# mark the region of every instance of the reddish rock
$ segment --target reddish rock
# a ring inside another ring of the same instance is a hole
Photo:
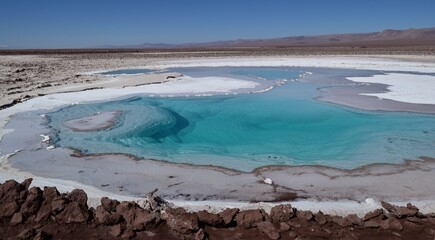
[[[394,218],[390,218],[389,221],[389,228],[394,231],[402,231],[403,229],[403,227],[401,223],[398,219]]]
[[[380,222],[380,226],[379,226],[380,228],[385,230],[388,229],[389,229],[389,219],[384,219],[386,220],[381,220]]]
[[[408,230],[417,232],[422,230],[422,227],[415,223],[409,221],[405,221],[403,224],[403,228],[406,230]]]
[[[265,218],[263,214],[264,210],[254,209],[250,210],[245,210],[238,213],[235,218],[236,221],[238,226],[242,226],[246,229],[248,229],[256,225],[256,224],[265,220]]]
[[[116,207],[121,203],[119,201],[107,198],[108,197],[103,197],[101,200],[101,204],[104,208],[105,210],[109,212],[113,212],[116,211]]]
[[[353,224],[346,219],[348,218],[344,218],[340,216],[335,216],[331,219],[333,219],[333,223],[334,222],[340,226],[345,228],[348,227],[352,226]]]
[[[133,229],[141,231],[142,230],[151,228],[154,225],[160,221],[160,217],[158,213],[154,212],[150,212],[150,211],[139,208],[137,208],[135,212],[135,218],[133,222]]]
[[[280,232],[285,232],[289,230],[290,230],[290,225],[286,224],[288,223],[282,222],[280,224]]]
[[[365,220],[364,227],[369,228],[379,228],[381,224],[381,221],[383,220],[377,219],[374,219],[366,221]]]
[[[311,211],[297,211],[296,216],[299,219],[303,221],[307,221],[307,222],[313,219],[313,213],[312,215]]]
[[[115,224],[117,222],[111,222],[111,215],[104,207],[100,205],[101,206],[97,206],[95,210],[95,213],[94,217],[96,222],[100,224],[109,225]]]
[[[32,239],[35,240],[43,240],[52,239],[52,237],[48,234],[41,230],[37,231],[37,232],[34,238]]]
[[[347,216],[346,216],[345,220],[349,222],[350,224],[355,225],[363,225],[363,220],[359,218],[356,214],[351,214]]]
[[[314,218],[316,222],[320,225],[323,225],[327,223],[327,220],[324,214],[322,213],[324,212],[319,211],[319,212],[315,214]]]
[[[287,221],[293,217],[294,215],[294,213],[291,207],[291,205],[277,205],[279,206],[274,206],[271,210],[270,217],[272,222],[283,222]]]
[[[23,215],[19,212],[17,213],[15,213],[12,217],[10,221],[10,224],[13,225],[17,225],[22,223],[23,221]]]
[[[78,202],[73,202],[69,204],[68,205],[62,212],[57,215],[56,216],[56,220],[62,223],[83,223],[87,221],[89,216],[88,210],[87,209],[83,209]]]
[[[185,235],[189,235],[191,236],[199,230],[199,224],[197,214],[187,213],[183,210],[179,209],[168,209],[166,219],[165,219],[168,226],[177,236],[179,238],[185,238]]]
[[[417,215],[418,211],[419,211],[418,208],[410,204],[407,205],[407,207],[400,206],[396,206],[382,201],[381,203],[383,207],[389,211],[392,214],[398,217],[399,218],[409,217],[413,217]]]
[[[236,214],[239,212],[239,209],[235,208],[228,208],[218,214],[222,219],[225,225],[228,225],[232,223]]]
[[[41,206],[43,199],[43,194],[41,189],[37,187],[32,187],[28,192],[27,197],[24,203],[22,204],[20,212],[23,214],[24,218],[27,218],[31,216],[36,214]]]
[[[280,234],[278,230],[276,229],[272,223],[267,221],[268,222],[261,222],[257,224],[257,228],[263,233],[266,235],[271,239],[276,240],[280,238]]]
[[[204,210],[202,211],[197,212],[197,214],[199,221],[211,226],[218,226],[222,224],[223,222],[222,218],[217,214],[210,213],[207,211]]]
[[[381,209],[377,209],[375,210],[370,212],[366,214],[363,218],[364,221],[371,220],[369,219],[375,218],[381,215],[382,213],[383,215],[383,210]]]
[[[302,225],[297,222],[289,221],[288,220],[287,224],[292,227],[296,228],[300,228],[301,226]]]
[[[121,235],[122,231],[121,225],[119,224],[112,226],[109,228],[109,234],[115,237],[117,237]]]

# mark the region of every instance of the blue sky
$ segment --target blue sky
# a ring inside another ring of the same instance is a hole
[[[105,45],[122,45],[146,43],[178,43],[257,38],[269,38],[289,36],[380,31],[386,29],[398,29],[435,27],[435,0],[274,0],[176,0],[160,0],[150,1],[126,0],[122,1],[106,0],[102,1],[80,0],[69,1],[57,0],[1,0],[0,5],[0,47],[19,48],[67,48],[90,47]]]

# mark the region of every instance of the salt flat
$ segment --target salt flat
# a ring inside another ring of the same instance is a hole
[[[104,156],[114,162],[99,170],[102,176],[122,161],[126,176],[136,169],[153,169],[151,175],[144,175],[136,171],[137,183],[149,182],[153,184],[140,188],[141,192],[152,191],[156,186],[162,189],[177,182],[169,182],[167,177],[176,174],[180,175],[180,182],[188,182],[180,185],[184,192],[194,192],[201,188],[204,192],[226,192],[230,195],[231,190],[237,189],[242,191],[232,195],[260,195],[266,193],[270,196],[278,198],[280,192],[292,191],[306,197],[315,196],[321,201],[302,201],[292,204],[301,208],[311,209],[326,208],[328,213],[346,214],[350,212],[361,213],[379,207],[379,199],[401,202],[411,201],[424,211],[435,211],[435,195],[427,190],[432,185],[435,167],[433,160],[429,159],[408,162],[396,165],[370,166],[349,171],[311,166],[288,168],[259,169],[253,173],[241,174],[233,171],[204,167],[198,167],[150,161],[135,162],[124,156]],[[31,99],[0,111],[0,137],[12,131],[4,127],[14,114],[31,110],[46,109],[84,102],[107,100],[140,93],[167,95],[179,93],[204,94],[211,92],[230,93],[239,88],[255,88],[256,84],[252,82],[221,78],[197,79],[183,77],[179,80],[153,85],[143,85],[135,87],[110,88],[111,85],[99,85],[104,89],[96,89],[85,91],[79,91],[87,88],[87,84],[82,84],[78,87],[66,84],[51,88],[49,95]],[[435,73],[435,63],[426,61],[399,59],[387,57],[352,57],[334,56],[310,57],[306,57],[218,58],[174,60],[160,60],[141,66],[138,61],[136,66],[157,69],[172,67],[226,66],[290,66],[343,68],[388,71],[409,71],[423,73]],[[108,179],[103,177],[98,181],[90,175],[86,178],[65,174],[70,179],[59,180],[62,176],[52,177],[39,177],[46,169],[29,168],[25,170],[14,168],[8,160],[26,155],[18,150],[15,154],[2,156],[0,167],[0,177],[2,181],[12,178],[17,179],[32,177],[36,180],[33,184],[40,186],[50,185],[57,186],[63,191],[77,187],[87,190],[91,203],[103,196],[121,199],[137,199],[136,197],[124,195],[92,186],[99,186]],[[399,101],[400,99],[412,103],[422,103],[421,97],[406,91],[414,87],[415,83],[410,81],[412,75],[396,73],[361,79],[350,79],[354,81],[379,83],[391,85],[391,93],[376,93],[376,96]],[[75,164],[66,163],[69,154],[58,149],[53,149],[50,154],[60,154],[54,159],[51,171],[67,166],[64,173],[76,171],[78,167],[89,168],[99,168],[93,159],[102,157],[75,158]],[[189,201],[174,201],[178,205],[189,208],[233,206],[259,206],[246,203],[236,203],[216,201],[193,203]],[[421,76],[417,87],[427,89],[430,96],[433,86],[432,77]],[[270,179],[282,190],[275,192],[273,186],[263,183],[266,178]],[[433,104],[433,98],[425,97],[425,104]],[[41,148],[39,152],[42,159],[48,150]],[[56,93],[69,89],[80,92],[66,93]],[[203,183],[207,181],[213,182],[213,187]],[[77,69],[80,74],[88,74],[93,71],[83,72]],[[337,196],[335,200],[327,197],[332,195]],[[197,180],[193,181],[191,176],[198,176]],[[97,78],[92,84],[100,84]],[[23,160],[20,164],[31,164]],[[123,183],[122,179],[115,179],[119,183]],[[342,199],[353,199],[344,203]],[[398,83],[394,79],[401,78]]]

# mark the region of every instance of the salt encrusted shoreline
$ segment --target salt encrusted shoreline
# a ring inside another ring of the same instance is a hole
[[[144,66],[138,66],[158,69],[162,68],[186,66],[192,67],[197,66],[292,66],[315,67],[333,67],[356,69],[368,69],[386,71],[403,71],[403,70],[427,73],[435,73],[435,62],[417,62],[403,60],[385,59],[374,57],[340,57],[291,57],[281,58],[277,57],[267,58],[234,58],[228,59],[222,58],[157,61]],[[68,104],[75,104],[78,98],[82,101],[95,101],[120,96],[145,91],[153,88],[159,90],[162,86],[152,85],[110,90],[94,90],[71,93],[49,95],[27,101],[1,111],[0,138],[8,131],[3,128],[10,117],[16,113],[39,108],[50,108]],[[24,172],[13,168],[8,161],[8,156],[3,156],[0,167],[0,179],[3,181],[10,178],[19,179],[25,177],[34,177],[36,186],[55,185],[67,189],[77,187],[85,189],[90,196],[90,202],[95,201],[104,195],[119,199],[132,198],[104,191],[72,181],[44,178],[38,177],[28,172]],[[349,201],[336,201],[321,202],[303,201],[295,204],[307,209],[319,207],[326,208],[330,211],[340,214],[348,214],[354,212],[362,214],[379,206],[379,202],[368,199],[366,202],[360,203]],[[53,93],[61,91],[77,91],[88,88],[121,87],[119,80],[115,85],[112,78],[111,82],[102,83],[97,80],[90,84],[81,84],[77,85],[52,87],[45,93]],[[211,209],[219,209],[219,206],[237,205],[240,203],[222,202],[199,202],[199,207],[195,202],[176,202],[181,206],[196,209],[207,206]],[[428,168],[432,169],[431,165],[417,164],[418,167],[414,166],[407,170],[406,165],[402,171],[408,173],[403,181],[415,178],[415,173],[428,173]],[[435,195],[427,199],[410,199],[424,211],[435,212]],[[322,176],[328,176],[328,173],[322,172],[325,168],[315,167],[307,172],[307,176],[317,175],[316,184],[323,182]],[[180,86],[189,82],[177,81],[164,84],[166,85],[170,95],[170,85]],[[256,204],[252,205],[241,203],[249,207],[268,207],[272,204]],[[277,182],[277,176],[269,176],[267,171],[261,176]],[[200,87],[199,93],[208,90],[217,83]],[[231,80],[227,80],[228,88],[222,89],[220,88],[216,91],[231,91]],[[168,75],[160,74],[148,75],[165,80]],[[330,177],[337,178],[337,173],[328,169]],[[428,182],[432,182],[429,174],[424,176]],[[303,181],[307,181],[305,187],[309,189],[309,182],[305,177]],[[414,180],[415,187],[425,187],[420,182],[416,185]],[[364,171],[357,172],[355,176],[364,175]],[[387,182],[388,185],[394,183],[394,177],[391,182]],[[242,86],[252,87],[253,85],[246,84]],[[236,88],[241,86],[235,82]],[[193,86],[183,86],[188,89]],[[397,193],[397,188],[391,191]],[[425,161],[432,164],[432,160]],[[350,174],[349,179],[354,178]],[[364,191],[362,188],[356,191]],[[79,78],[83,78],[81,73]],[[298,182],[302,181],[294,179]],[[382,188],[386,186],[378,186]]]

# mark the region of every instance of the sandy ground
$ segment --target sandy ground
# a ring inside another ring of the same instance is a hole
[[[424,212],[435,212],[435,195],[431,190],[434,181],[435,161],[427,158],[395,165],[372,165],[348,171],[315,166],[262,168],[250,173],[240,173],[225,169],[171,164],[158,161],[135,161],[125,156],[114,155],[78,157],[62,149],[47,150],[48,144],[39,140],[38,146],[30,146],[34,151],[19,151],[13,154],[1,156],[0,181],[12,178],[20,180],[33,176],[35,185],[56,185],[65,192],[73,188],[83,188],[88,192],[91,202],[105,195],[120,199],[134,199],[157,188],[163,196],[175,199],[175,203],[186,207],[215,209],[227,206],[267,207],[271,204],[249,204],[245,202],[292,200],[295,196],[299,198],[293,206],[314,210],[320,208],[335,214],[362,213],[380,207],[379,200],[402,202],[412,201]],[[171,94],[189,91],[193,94],[199,94],[205,91],[228,92],[241,88],[256,88],[252,82],[233,79],[209,79],[213,83],[204,85],[202,81],[179,76],[166,83],[158,85],[148,84],[168,81],[167,77],[176,73],[147,74],[132,81],[92,74],[102,70],[130,67],[146,67],[158,70],[167,67],[196,66],[280,66],[325,67],[390,71],[409,71],[423,73],[435,73],[435,56],[323,56],[263,57],[167,59],[159,58],[150,59],[141,54],[132,57],[128,57],[84,58],[65,56],[0,56],[1,103],[5,108],[12,103],[16,104],[0,112],[0,138],[12,130],[4,128],[11,116],[24,111],[50,108],[85,101],[96,101],[143,92],[159,94]],[[39,164],[43,159],[50,164]],[[16,134],[16,140],[25,135]],[[21,139],[24,144],[29,139]],[[29,98],[34,99],[18,103]]]

